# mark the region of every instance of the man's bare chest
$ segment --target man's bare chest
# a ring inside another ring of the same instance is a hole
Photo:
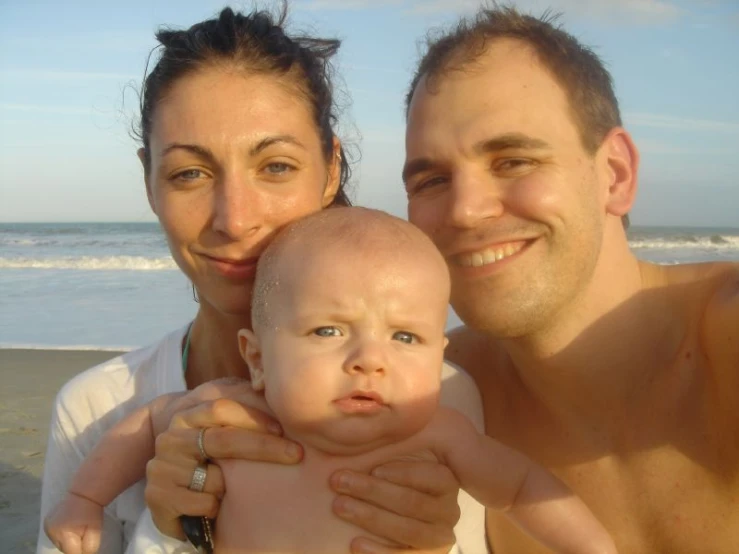
[[[623,433],[608,433],[595,424],[569,427],[546,419],[529,419],[521,414],[513,422],[488,421],[488,427],[504,441],[523,451],[550,469],[580,495],[613,535],[621,552],[632,554],[681,554],[710,552],[720,554],[734,552],[739,541],[739,430],[730,415],[720,410],[704,409],[704,402],[686,402],[680,405],[682,412],[656,400],[652,406],[641,406],[622,416],[620,424],[609,429],[623,427]],[[508,523],[489,514],[488,526],[497,554],[509,552],[537,552],[536,548]]]

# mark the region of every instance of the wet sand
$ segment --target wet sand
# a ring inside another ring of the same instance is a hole
[[[56,393],[66,381],[79,372],[120,354],[112,351],[81,351],[0,349],[0,551],[10,554],[34,552],[38,528],[41,482],[51,409]]]

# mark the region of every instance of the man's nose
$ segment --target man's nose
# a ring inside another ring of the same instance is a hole
[[[452,175],[450,202],[448,213],[450,224],[455,227],[469,229],[476,227],[480,222],[488,219],[500,217],[504,212],[504,205],[502,199],[502,190],[495,178],[488,174],[477,171],[459,171]]]

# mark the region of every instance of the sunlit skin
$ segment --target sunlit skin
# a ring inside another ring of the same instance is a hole
[[[249,315],[252,283],[258,257],[273,235],[285,224],[329,205],[338,188],[337,142],[329,163],[322,147],[309,102],[285,79],[250,73],[226,66],[207,66],[175,82],[155,110],[150,140],[151,164],[145,176],[149,201],[165,232],[175,261],[195,286],[200,305],[193,329],[193,339],[200,347],[193,352],[188,374],[188,385],[193,386],[241,368],[239,375],[245,376],[246,369],[233,342],[224,348],[218,337],[234,336]]]
[[[483,395],[487,432],[544,464],[578,493],[612,533],[621,552],[632,554],[732,553],[739,542],[739,424],[735,408],[739,398],[739,271],[736,264],[657,266],[636,260],[630,252],[621,219],[635,199],[638,154],[626,130],[614,128],[595,153],[585,151],[563,89],[525,46],[513,40],[498,40],[471,66],[441,75],[429,90],[423,79],[415,93],[409,111],[404,177],[409,196],[409,218],[432,238],[447,259],[452,279],[452,304],[468,326],[451,333],[447,356],[472,373]],[[503,519],[489,513],[487,531],[497,554],[545,552]]]

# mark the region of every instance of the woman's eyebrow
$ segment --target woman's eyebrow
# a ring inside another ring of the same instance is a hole
[[[212,162],[215,158],[212,151],[207,148],[198,145],[178,143],[172,143],[163,149],[161,155],[164,156],[173,151],[180,149],[188,151],[202,158],[210,159]]]
[[[294,145],[306,150],[305,145],[295,137],[291,135],[277,135],[275,136],[265,137],[250,149],[250,155],[255,155],[271,145],[279,143],[285,143]]]

